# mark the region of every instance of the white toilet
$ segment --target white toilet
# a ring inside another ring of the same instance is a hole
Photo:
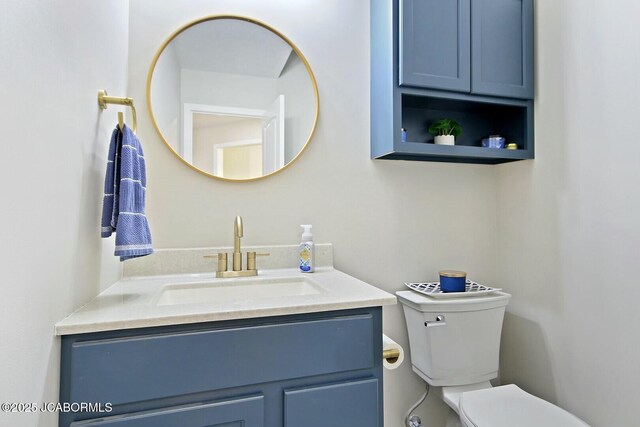
[[[489,427],[583,427],[589,426],[577,417],[554,405],[527,393],[513,384],[493,388],[489,381],[498,376],[500,338],[505,309],[511,296],[507,293],[497,292],[482,296],[459,298],[434,298],[411,291],[400,291],[395,294],[403,305],[409,336],[411,360],[415,372],[432,386],[440,386],[441,398],[457,413],[451,415],[446,426]]]

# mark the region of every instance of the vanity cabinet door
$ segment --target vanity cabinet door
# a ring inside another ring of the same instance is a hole
[[[72,422],[70,426],[75,427],[157,427],[161,426],[174,427],[264,427],[264,407],[263,396],[254,396],[232,400],[195,405],[176,407],[153,411],[119,416],[91,421]]]
[[[534,97],[533,67],[534,48],[533,39],[533,0],[473,0],[471,5],[472,75],[471,92],[475,94],[531,99]]]
[[[284,427],[328,427],[357,427],[361,426],[372,427],[382,427],[382,401],[378,379],[367,379],[285,391],[285,412]]]
[[[399,47],[399,86],[412,86],[466,92],[470,92],[470,0],[400,0]]]

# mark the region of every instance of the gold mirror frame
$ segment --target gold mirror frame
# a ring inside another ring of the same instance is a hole
[[[211,15],[195,20],[184,25],[173,32],[163,43],[155,54],[150,66],[147,77],[146,94],[147,105],[152,122],[156,131],[169,150],[180,160],[192,169],[204,175],[220,180],[230,182],[248,182],[263,179],[274,175],[286,169],[298,159],[306,149],[314,135],[319,117],[319,94],[316,80],[312,70],[306,58],[295,44],[291,40],[275,29],[267,24],[258,20],[245,16],[229,14],[222,15]],[[162,133],[155,118],[151,101],[151,87],[153,72],[158,61],[165,48],[180,34],[190,28],[201,23],[221,19],[232,19],[244,21],[257,25],[277,35],[290,46],[302,61],[308,73],[313,89],[315,97],[315,115],[312,127],[306,142],[297,154],[287,163],[282,168],[263,176],[253,178],[241,179],[234,179],[217,176],[198,168],[187,161],[176,151],[166,139]]]

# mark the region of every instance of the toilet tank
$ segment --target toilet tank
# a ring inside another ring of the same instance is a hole
[[[403,306],[409,338],[411,362],[416,373],[431,385],[438,386],[450,386],[472,384],[492,379],[498,376],[500,339],[504,313],[510,297],[508,293],[498,292],[483,296],[456,298],[435,298],[424,296],[413,291],[400,291],[395,293]]]

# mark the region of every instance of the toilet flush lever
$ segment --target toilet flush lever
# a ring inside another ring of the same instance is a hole
[[[434,321],[425,321],[424,323],[425,327],[429,327],[444,326],[446,325],[445,316],[443,315],[437,315]]]

